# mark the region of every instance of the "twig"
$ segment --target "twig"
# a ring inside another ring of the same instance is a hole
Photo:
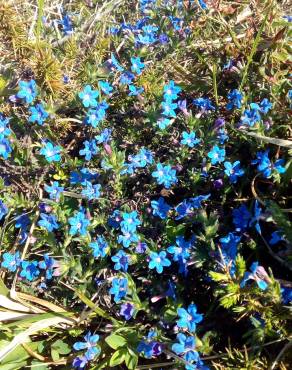
[[[162,363],[157,363],[145,365],[141,365],[136,367],[136,370],[141,370],[143,369],[148,370],[154,368],[162,367],[167,366],[172,366],[175,364],[172,362],[164,362]]]
[[[268,250],[268,251],[272,257],[276,259],[278,262],[291,271],[292,271],[292,266],[288,265],[290,264],[288,263],[281,258],[275,253],[272,250],[270,246],[262,235],[261,233],[260,235],[261,237]]]
[[[283,339],[279,339],[265,343],[266,344],[251,347],[240,350],[238,351],[241,352],[249,351],[262,348],[276,343],[281,342],[290,338],[281,338]],[[202,356],[202,360],[211,360],[219,358],[226,356],[226,353],[223,353],[221,354],[209,356],[205,356],[207,357]]]
[[[290,340],[282,349],[279,353],[275,360],[271,366],[270,370],[271,370],[275,369],[280,359],[286,351],[288,349],[292,346],[292,340]]]

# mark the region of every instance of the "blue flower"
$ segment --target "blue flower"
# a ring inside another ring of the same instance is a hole
[[[179,333],[178,335],[177,333],[177,341],[179,342],[172,345],[172,350],[178,355],[179,355],[183,354],[184,359],[189,362],[196,361],[198,360],[199,356],[199,355],[197,351],[195,351],[195,338],[192,336],[187,336],[183,333]]]
[[[26,214],[22,214],[20,215],[16,218],[15,227],[18,228],[23,229],[27,229],[30,224],[30,219]]]
[[[7,252],[3,254],[3,260],[1,264],[2,267],[7,269],[12,272],[15,272],[18,266],[19,267],[21,263],[20,253],[17,250],[17,252],[13,254]]]
[[[40,125],[43,125],[44,121],[49,117],[49,115],[45,110],[42,104],[38,104],[35,106],[29,107],[29,110],[31,114],[29,118],[29,122],[33,122],[32,123],[36,122]]]
[[[136,211],[133,211],[129,213],[124,212],[123,214],[122,212],[122,219],[123,219],[120,225],[121,225],[121,229],[122,231],[126,231],[135,232],[137,227],[137,226],[141,225],[141,221],[139,220],[138,215]]]
[[[21,244],[25,242],[28,236],[28,226],[30,225],[30,221],[29,217],[25,214],[21,214],[16,218],[15,227],[20,229],[19,239],[19,243]]]
[[[208,152],[208,156],[211,160],[211,164],[215,165],[215,164],[223,162],[225,159],[225,149],[221,149],[216,145],[211,149],[212,150]]]
[[[210,193],[206,195],[202,195],[192,198],[188,199],[184,199],[181,203],[176,206],[175,209],[178,214],[178,216],[174,219],[178,220],[181,219],[186,216],[190,216],[194,214],[194,210],[202,207],[202,202],[206,200],[210,197]]]
[[[164,101],[166,102],[162,102],[161,105],[163,109],[163,111],[162,113],[164,116],[171,117],[175,118],[176,116],[175,108],[176,109],[178,107],[176,103],[172,103],[171,101]]]
[[[78,370],[83,370],[89,362],[92,359],[90,358],[89,358],[85,355],[81,355],[83,356],[78,356],[75,358],[74,359],[72,363],[73,367],[77,369]]]
[[[144,88],[142,87],[138,88],[134,85],[132,84],[131,83],[128,87],[130,91],[128,95],[131,96],[136,96],[141,94],[144,90]]]
[[[71,225],[69,233],[71,234],[69,235],[75,235],[79,233],[82,236],[86,235],[87,231],[87,227],[90,225],[90,221],[86,218],[85,214],[81,211],[80,211],[73,216],[68,219],[70,225]]]
[[[12,148],[9,141],[5,138],[3,137],[1,138],[0,136],[0,157],[4,158],[2,159],[7,159],[12,151]]]
[[[85,124],[93,127],[96,128],[101,121],[106,117],[106,111],[108,108],[108,104],[105,102],[103,102],[99,104],[98,105],[95,109],[89,109],[86,117],[84,121]]]
[[[204,195],[200,195],[189,199],[189,200],[192,204],[193,208],[198,209],[202,207],[201,203],[206,200],[211,196],[211,194],[208,194]]]
[[[202,113],[204,113],[210,111],[215,110],[215,108],[212,104],[210,100],[207,98],[196,98],[198,99],[194,99],[193,102],[196,106],[200,108]]]
[[[181,25],[182,23],[182,19],[177,17],[171,16],[169,16],[170,21],[171,19],[172,25],[176,31],[181,31],[182,29]]]
[[[54,230],[59,228],[59,224],[57,222],[56,216],[54,215],[50,215],[43,213],[40,214],[41,219],[42,220],[38,221],[38,225],[45,228],[47,231],[51,232]]]
[[[134,80],[135,76],[135,75],[128,71],[127,71],[123,73],[122,72],[120,79],[120,84],[123,85],[131,85],[133,80]]]
[[[98,236],[95,241],[92,242],[88,245],[92,248],[93,252],[93,256],[96,258],[100,257],[102,258],[106,256],[108,251],[108,244],[106,240],[102,236]]]
[[[99,346],[97,346],[97,342],[99,341],[99,335],[96,334],[92,335],[90,331],[84,336],[84,342],[76,342],[73,344],[73,348],[77,351],[83,350],[86,349],[86,350],[85,354],[86,358],[91,360],[95,357],[99,355],[101,350]]]
[[[265,98],[261,101],[260,105],[260,109],[263,114],[267,114],[269,112],[273,105],[272,104],[267,98]]]
[[[276,244],[280,241],[285,240],[282,235],[282,232],[278,230],[276,231],[274,231],[271,235],[271,240],[270,238],[269,243],[270,245],[274,245]]]
[[[96,139],[98,144],[102,144],[100,143],[106,144],[111,140],[111,136],[112,130],[107,128],[105,128],[105,129],[101,131],[99,135],[95,136],[95,140]]]
[[[44,260],[40,262],[39,263],[39,268],[42,269],[46,270],[46,279],[50,280],[51,279],[52,279],[54,272],[54,268],[58,267],[58,263],[51,257],[47,254],[44,254]]]
[[[56,162],[60,161],[61,157],[60,153],[61,151],[61,147],[59,146],[55,146],[50,142],[48,141],[44,143],[44,147],[40,150],[40,154],[45,156],[46,160],[49,162]]]
[[[228,134],[227,136],[227,132],[224,128],[220,128],[217,132],[217,137],[219,141],[219,142],[221,145],[225,143],[229,138]]]
[[[49,193],[50,200],[51,199],[58,201],[60,199],[60,195],[63,193],[64,189],[63,187],[59,186],[59,182],[58,181],[54,181],[51,186],[47,185],[44,186],[46,192]]]
[[[258,164],[257,169],[262,173],[265,178],[269,178],[272,174],[272,170],[276,170],[277,172],[281,174],[285,172],[286,170],[284,166],[284,160],[282,159],[278,159],[273,165],[271,162],[269,158],[269,150],[264,151],[266,152],[257,152],[257,159],[252,161],[252,164]]]
[[[244,230],[248,227],[250,219],[251,219],[251,214],[248,209],[245,205],[241,205],[241,206],[237,208],[232,211],[233,219],[233,223],[238,231]]]
[[[244,112],[244,114],[241,118],[241,123],[244,125],[253,126],[258,122],[260,122],[261,118],[260,114],[259,112],[260,108],[257,104],[253,103],[251,104],[250,105],[250,109],[246,109]]]
[[[232,275],[235,273],[235,262],[234,264],[237,254],[237,247],[240,241],[241,237],[231,232],[226,235],[226,236],[219,239],[221,247],[221,251],[225,266],[229,266],[230,264],[230,271]]]
[[[119,303],[121,299],[125,297],[127,295],[128,287],[128,280],[125,278],[114,278],[112,281],[112,286],[109,291],[110,293],[110,294],[114,295],[114,301],[117,303]]]
[[[128,270],[129,260],[129,255],[126,254],[123,250],[119,250],[117,254],[111,257],[111,259],[114,263],[115,261],[114,269],[117,270],[121,270],[125,272]]]
[[[120,314],[122,316],[128,321],[129,320],[132,318],[135,311],[134,305],[128,302],[121,305]]]
[[[136,75],[140,75],[145,66],[143,62],[142,63],[139,57],[131,57],[131,70],[132,72],[138,74]]]
[[[28,104],[32,103],[35,98],[36,98],[37,94],[37,89],[36,82],[33,80],[29,80],[31,81],[20,81],[18,87],[19,85],[19,90],[17,94],[15,95],[19,98],[24,99],[24,101]]]
[[[244,288],[249,280],[255,280],[258,286],[261,290],[266,290],[268,286],[267,282],[265,281],[269,281],[269,278],[265,270],[262,266],[259,266],[258,262],[255,262],[251,265],[250,270],[252,272],[245,272],[243,280],[240,285],[241,288]]]
[[[187,310],[183,308],[178,308],[177,311],[179,318],[177,322],[177,326],[180,328],[185,328],[189,330],[190,332],[194,332],[196,329],[196,324],[202,321],[203,317],[203,315],[197,313],[197,306],[194,304],[190,304],[187,309]]]
[[[229,101],[227,105],[226,104],[226,108],[227,110],[231,110],[234,108],[241,108],[242,104],[242,99],[243,97],[239,90],[235,89],[234,89],[227,96]]]
[[[151,338],[148,334],[147,341],[142,341],[138,344],[137,349],[138,352],[141,353],[143,352],[145,357],[147,358],[151,358],[151,357],[160,355],[162,352],[162,346],[159,342],[155,341],[150,341]],[[151,333],[150,331],[149,334]]]
[[[85,182],[85,187],[82,191],[81,194],[85,196],[90,200],[98,199],[100,197],[100,193],[101,185],[99,184],[93,185],[88,181]]]
[[[157,27],[150,25],[146,25],[142,27],[142,33],[139,33],[135,39],[137,45],[138,44],[149,45],[154,43],[157,41],[156,32],[158,29]]]
[[[172,122],[173,121],[167,118],[162,118],[160,119],[159,119],[157,123],[160,130],[163,130],[170,125],[171,125]]]
[[[92,90],[92,88],[90,85],[86,85],[84,88],[84,90],[78,94],[79,98],[82,100],[83,106],[87,108],[90,107],[95,107],[97,106],[97,102],[96,99],[99,95],[99,92],[96,90]]]
[[[163,272],[163,268],[166,267],[170,266],[171,264],[170,260],[167,258],[166,257],[166,252],[164,251],[160,251],[159,253],[153,252],[150,253],[150,257],[149,266],[150,269],[156,269],[157,273],[161,274]]]
[[[9,118],[5,118],[0,112],[0,139],[2,139],[10,135],[11,131],[7,126],[9,122],[10,119]]]
[[[163,197],[160,197],[157,202],[156,200],[151,201],[151,206],[153,210],[153,215],[156,216],[161,217],[159,218],[163,219],[167,218],[168,214],[172,207],[168,205],[165,201]]]
[[[177,237],[176,238],[176,245],[173,245],[167,248],[168,252],[173,255],[173,260],[177,262],[178,261],[183,261],[187,260],[190,256],[190,252],[189,249],[193,243],[194,242],[194,238],[188,241],[185,240],[183,236],[179,236]]]
[[[124,233],[118,236],[118,243],[122,244],[125,248],[129,248],[130,244],[135,243],[139,241],[139,239],[138,235],[134,232],[129,231],[126,229],[122,231]]]
[[[58,22],[62,25],[62,30],[66,36],[71,35],[73,32],[73,27],[72,22],[69,16],[63,13],[61,21]]]
[[[273,166],[274,169],[280,174],[282,174],[286,172],[286,168],[284,166],[285,162],[284,159],[279,159],[277,160],[276,160]]]
[[[104,94],[108,95],[113,91],[113,87],[110,85],[108,81],[99,81],[98,84],[100,88],[103,92]]]
[[[86,181],[94,181],[98,178],[99,174],[87,168],[82,168],[79,173],[74,171],[70,173],[70,184],[74,185],[77,184],[85,185],[86,183]]]
[[[2,220],[4,216],[8,213],[8,208],[0,199],[0,221]]]
[[[109,62],[111,66],[112,67],[119,71],[119,72],[123,72],[124,70],[124,68],[120,65],[115,56],[112,52],[111,54],[111,57],[109,61]]]
[[[238,179],[238,177],[240,177],[244,175],[244,170],[240,168],[240,161],[236,161],[232,164],[231,162],[227,161],[223,163],[225,168],[224,173],[229,177],[229,181],[232,183],[236,183]]]
[[[191,132],[189,133],[185,131],[182,134],[183,139],[181,140],[181,144],[187,145],[188,147],[192,148],[197,144],[201,142],[201,139],[196,138],[196,134],[195,132]]]
[[[200,7],[204,10],[208,9],[208,7],[204,0],[198,0],[199,2]]]
[[[262,213],[262,210],[257,200],[255,200],[254,209],[254,215],[250,221],[249,226],[255,226],[255,227],[259,234],[261,234],[261,229],[259,223],[260,218]]]
[[[27,279],[27,280],[32,281],[36,279],[40,273],[39,269],[38,268],[38,262],[36,261],[22,261],[21,263],[21,267],[22,269],[20,273],[20,276]]]
[[[86,157],[84,158],[88,161],[90,161],[92,157],[98,153],[99,149],[97,147],[96,142],[93,138],[93,140],[87,141],[87,140],[83,142],[84,146],[84,149],[80,150],[79,153],[81,155]]]
[[[282,302],[286,305],[287,305],[292,302],[292,288],[287,287],[283,286],[282,285],[281,290]]]
[[[139,152],[135,155],[129,155],[128,160],[129,158],[130,164],[133,168],[142,168],[146,167],[147,164],[152,164],[153,162],[153,157],[151,151],[148,150],[143,147],[142,147]]]
[[[120,223],[122,219],[121,214],[119,210],[115,210],[109,218],[108,220],[108,224],[112,227],[116,229],[120,227]]]
[[[164,93],[164,97],[165,101],[172,101],[178,98],[178,94],[181,92],[181,88],[178,86],[176,86],[173,80],[170,80],[168,84],[164,86],[164,90],[163,88]]]
[[[168,189],[173,185],[177,183],[178,180],[176,176],[176,170],[172,169],[170,165],[165,165],[164,167],[162,163],[158,163],[156,167],[156,171],[152,172],[152,177],[156,178],[156,180],[159,185],[163,185]]]

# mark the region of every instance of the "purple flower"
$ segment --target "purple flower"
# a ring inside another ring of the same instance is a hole
[[[120,315],[124,317],[127,321],[131,319],[133,316],[135,309],[134,310],[134,305],[128,302],[123,304],[122,303],[120,311]]]

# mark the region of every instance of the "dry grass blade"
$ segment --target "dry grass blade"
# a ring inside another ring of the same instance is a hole
[[[240,130],[240,131],[249,136],[254,137],[260,140],[273,144],[283,147],[289,148],[292,149],[292,142],[291,140],[287,140],[275,138],[268,137],[260,135],[256,133],[243,130]]]
[[[26,318],[30,318],[35,315],[33,314],[25,314],[20,312],[8,311],[0,311],[0,322],[10,321],[26,319]]]
[[[17,292],[17,295],[20,299],[29,301],[35,303],[39,304],[41,306],[45,307],[51,311],[54,312],[67,312],[66,310],[48,301],[35,297],[25,293]]]
[[[32,310],[28,307],[19,303],[15,302],[7,297],[3,295],[0,295],[0,306],[7,309],[20,312],[25,312],[30,313],[35,311]]]
[[[64,324],[67,326],[71,326],[76,324],[76,321],[74,319],[61,316],[57,316],[55,317],[41,320],[31,325],[28,329],[21,333],[15,336],[11,342],[6,346],[0,350],[0,362],[19,345],[26,342],[28,340],[29,336],[49,327],[55,326],[59,326],[60,324]]]

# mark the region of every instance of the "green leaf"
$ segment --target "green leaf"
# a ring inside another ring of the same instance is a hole
[[[51,356],[53,360],[54,361],[58,361],[60,357],[58,351],[52,348],[51,351]]]
[[[238,255],[236,258],[235,262],[236,270],[238,277],[242,278],[246,270],[246,264],[244,258],[242,256]]]
[[[27,362],[12,362],[14,363],[9,363],[2,365],[1,363],[1,370],[17,370],[25,368],[25,367],[27,364]]]
[[[111,348],[116,349],[120,347],[122,347],[126,345],[127,343],[124,337],[114,334],[113,334],[104,339],[106,342]]]
[[[181,224],[177,225],[174,221],[169,221],[167,225],[166,226],[166,232],[167,238],[169,241],[170,242],[174,242],[177,236],[179,235],[183,235],[185,231],[185,225]]]
[[[215,281],[217,282],[222,281],[227,281],[229,280],[227,275],[225,274],[212,271],[210,273],[210,277]]]
[[[33,361],[32,360],[31,365],[34,365],[31,368],[31,369],[36,370],[46,370],[48,369],[48,365],[44,364],[43,363],[36,360],[37,361]]]
[[[71,349],[68,344],[64,342],[61,340],[57,340],[52,344],[51,348],[55,350],[60,354],[65,355],[70,353],[71,351]]]
[[[110,367],[114,367],[118,365],[119,365],[124,362],[125,358],[125,354],[126,349],[122,348],[122,349],[117,350],[112,356],[110,360]]]
[[[138,362],[138,357],[136,353],[129,348],[125,356],[125,363],[126,365],[129,370],[135,370]]]
[[[0,369],[4,368],[5,364],[9,365],[10,364],[18,364],[23,361],[30,358],[30,354],[21,346],[17,346],[14,350],[9,353],[0,363]],[[35,342],[31,343],[28,344],[31,349],[31,350],[36,351],[38,347],[43,341],[39,342]],[[1,340],[0,344],[0,348],[4,348],[9,342],[10,341],[4,341]],[[13,369],[18,369],[18,367],[14,367],[16,368],[10,368]]]
[[[165,308],[164,315],[164,319],[168,322],[172,322],[177,316],[177,311],[176,307],[171,305],[167,305]]]
[[[8,296],[9,292],[9,291],[5,285],[2,279],[0,277],[0,294],[6,296]]]

